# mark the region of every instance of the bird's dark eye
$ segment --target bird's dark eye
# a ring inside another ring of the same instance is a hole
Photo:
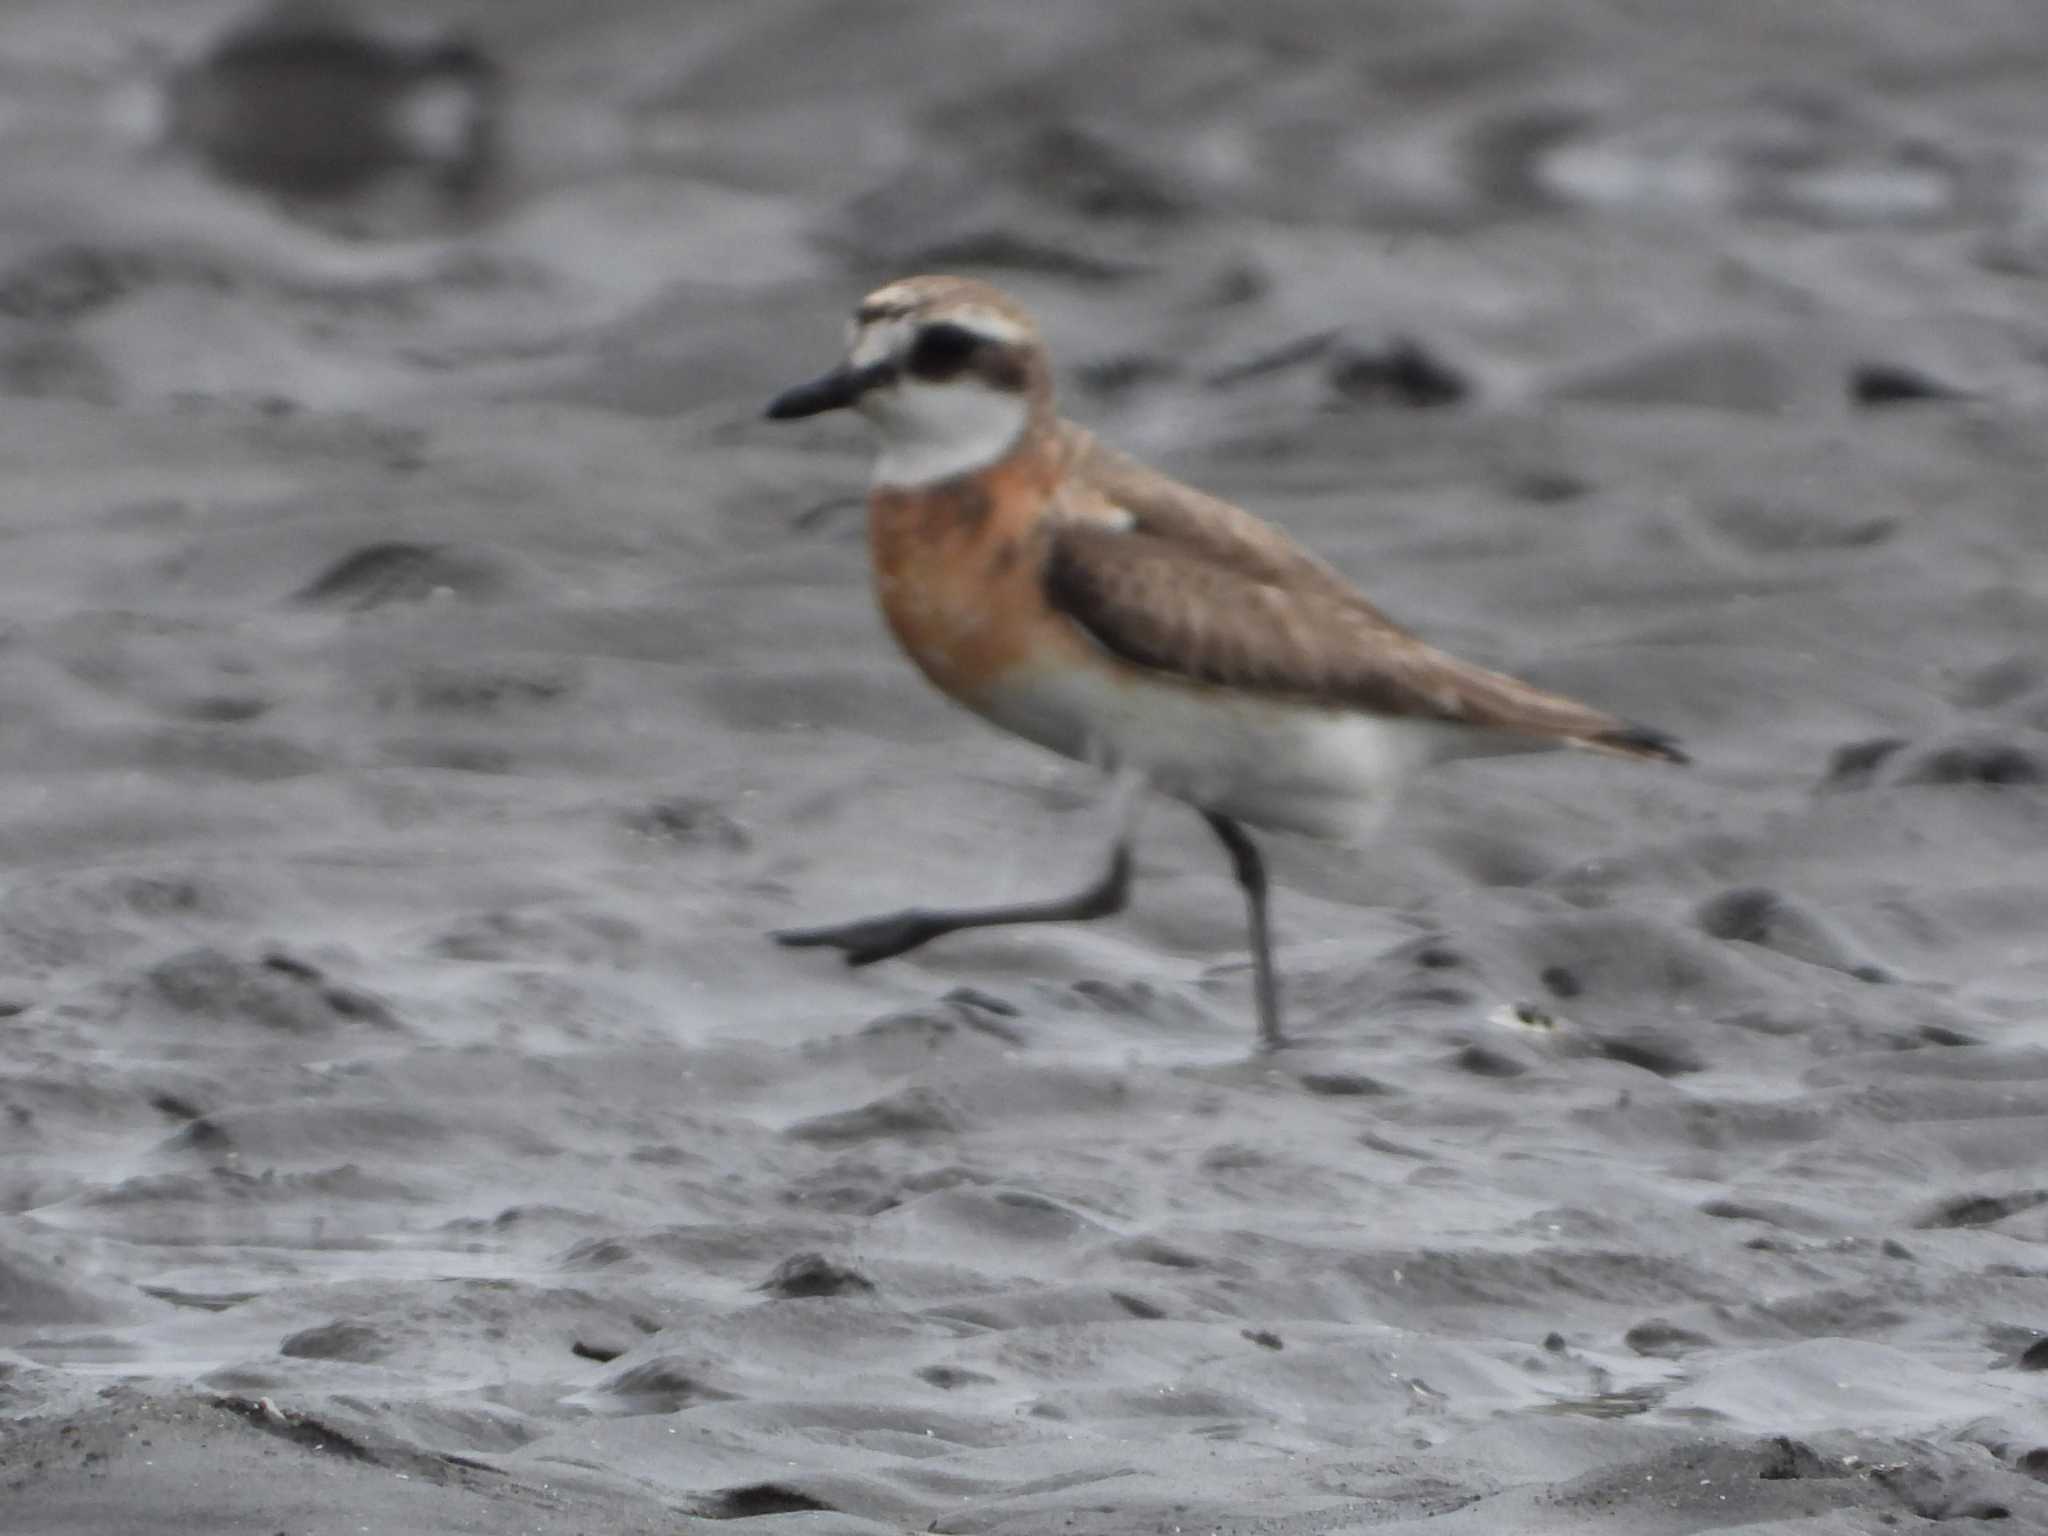
[[[908,369],[916,377],[929,380],[942,380],[952,377],[964,368],[982,341],[981,337],[967,328],[947,322],[936,322],[922,327],[917,333],[907,358]]]

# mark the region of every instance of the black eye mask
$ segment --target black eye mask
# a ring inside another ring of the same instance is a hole
[[[934,322],[920,328],[906,357],[905,366],[910,375],[924,381],[939,382],[954,378],[969,365],[978,349],[984,344],[984,338],[964,327],[946,322]]]

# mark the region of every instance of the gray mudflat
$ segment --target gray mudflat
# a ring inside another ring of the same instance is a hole
[[[2048,658],[2047,11],[1994,0],[1118,4],[498,4],[464,11],[497,87],[486,156],[457,164],[380,141],[324,182],[264,190],[283,153],[234,155],[235,112],[188,117],[242,77],[201,68],[225,8],[65,0],[0,19],[0,1405],[0,1527],[12,1532],[669,1532],[713,1519],[758,1531],[1849,1532],[2000,1513],[2048,1529]],[[1698,762],[1686,773],[1570,755],[1462,764],[1419,787],[1383,843],[1362,854],[1269,839],[1296,1051],[1254,1058],[1238,896],[1211,837],[1182,809],[1149,815],[1133,911],[1105,925],[962,936],[857,973],[762,935],[913,903],[1014,901],[1080,884],[1101,854],[1090,780],[953,712],[892,653],[866,589],[858,423],[764,424],[768,395],[831,362],[845,308],[876,281],[928,267],[981,272],[1033,304],[1054,343],[1068,412],[1288,527],[1431,638],[1679,733]],[[184,137],[159,143],[165,71],[188,70]],[[375,82],[437,55],[319,54]]]

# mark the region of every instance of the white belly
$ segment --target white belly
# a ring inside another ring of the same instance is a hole
[[[1163,793],[1249,822],[1346,842],[1362,841],[1380,825],[1402,783],[1418,769],[1448,754],[1450,726],[1232,694],[1220,689],[1079,669],[1014,678],[984,702],[984,713],[996,723],[1055,751],[1111,769],[1135,769]]]

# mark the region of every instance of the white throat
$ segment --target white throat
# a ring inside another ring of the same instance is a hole
[[[970,382],[930,385],[906,381],[895,389],[877,391],[862,402],[862,410],[877,426],[881,444],[871,478],[875,485],[910,487],[926,485],[981,469],[1004,458],[1020,439],[1030,415],[1029,402],[1021,394],[991,390]]]

